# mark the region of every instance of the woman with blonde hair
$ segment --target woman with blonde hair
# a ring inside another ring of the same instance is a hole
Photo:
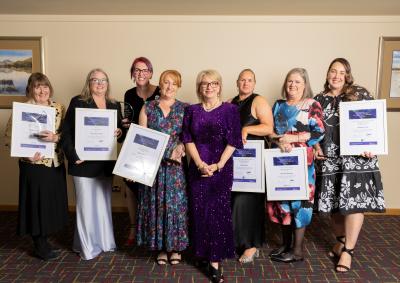
[[[74,237],[73,250],[78,253],[82,259],[87,260],[95,258],[102,252],[112,251],[116,248],[113,230],[111,204],[112,180],[112,171],[116,161],[86,161],[81,159],[78,155],[75,148],[75,109],[80,108],[109,109],[117,110],[118,123],[118,127],[115,131],[114,135],[119,138],[122,133],[121,128],[121,112],[119,104],[110,97],[110,84],[108,76],[103,70],[98,68],[90,71],[87,76],[81,94],[72,98],[66,114],[65,121],[62,132],[62,145],[66,156],[68,160],[68,173],[73,176],[73,180],[76,194],[76,225]]]
[[[237,106],[230,103],[222,102],[221,96],[222,88],[222,79],[219,73],[213,70],[205,70],[198,74],[196,82],[196,90],[200,103],[186,107],[183,125],[183,139],[188,153],[191,157],[188,180],[190,187],[189,197],[190,201],[190,214],[192,246],[195,256],[209,262],[208,271],[210,278],[213,282],[224,282],[220,262],[226,258],[234,257],[234,246],[231,207],[231,190],[233,182],[233,166],[232,155],[235,149],[243,147],[241,137],[239,112]]]

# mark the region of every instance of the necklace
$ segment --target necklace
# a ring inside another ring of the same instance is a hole
[[[217,101],[209,107],[207,107],[203,101],[202,105],[203,109],[207,112],[209,112],[213,110],[222,104],[222,103],[218,98]]]

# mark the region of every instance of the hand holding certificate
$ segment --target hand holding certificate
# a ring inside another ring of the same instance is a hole
[[[77,154],[81,160],[117,160],[117,141],[114,133],[117,128],[117,110],[98,109],[86,108],[76,108],[75,129],[75,146]]]
[[[112,173],[123,177],[149,186],[153,185],[159,166],[169,139],[169,135],[131,123],[126,137],[117,161]]]
[[[308,181],[307,158],[307,152],[305,147],[296,147],[291,150],[291,152],[283,152],[279,149],[265,149],[265,156],[266,177],[267,189],[267,197],[268,201],[277,200],[309,200]]]
[[[50,138],[55,131],[55,109],[51,107],[25,103],[20,103],[14,102],[13,105],[12,131],[11,144],[11,156],[16,157],[26,157],[31,158],[39,153],[42,156],[46,158],[54,158],[54,144]]]
[[[345,102],[341,102],[339,107],[340,117],[340,155],[360,155],[366,152],[370,152],[374,154],[388,154],[387,137],[386,101],[387,100],[361,100],[363,101]]]

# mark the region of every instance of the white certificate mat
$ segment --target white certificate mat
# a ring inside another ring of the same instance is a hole
[[[50,158],[54,158],[54,143],[40,140],[38,135],[42,131],[47,130],[55,133],[55,108],[46,106],[42,106],[33,104],[13,102],[12,123],[11,150],[11,156],[16,157],[33,157],[36,152],[40,152],[43,157]]]
[[[233,184],[232,191],[240,192],[244,192],[265,193],[264,158],[264,140],[248,140],[243,149],[236,149],[233,155]]]
[[[291,153],[283,152],[279,149],[265,149],[265,164],[266,172],[267,194],[267,201],[280,200],[308,200],[309,198],[308,178],[307,157],[307,152],[305,147],[292,148]]]
[[[117,160],[117,139],[114,135],[114,133],[117,128],[117,110],[84,108],[76,108],[75,125],[75,148],[80,160]]]
[[[130,127],[121,150],[112,174],[114,174],[130,179],[148,186],[152,186],[156,177],[161,160],[163,156],[169,139],[169,135],[131,123]]]
[[[388,154],[387,127],[386,100],[383,99],[379,100],[368,100],[349,102],[341,102],[339,106],[340,124],[340,155],[359,155],[366,151],[375,154]]]

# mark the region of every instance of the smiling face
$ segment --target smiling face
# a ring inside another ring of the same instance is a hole
[[[201,95],[203,100],[211,100],[218,97],[220,93],[221,89],[221,86],[219,81],[214,80],[209,76],[205,75],[202,79],[199,86],[199,92]]]
[[[106,75],[102,72],[97,71],[93,73],[90,78],[90,91],[92,95],[103,96],[105,96],[106,93],[108,88],[108,80]]]
[[[305,88],[305,82],[301,75],[298,73],[293,73],[287,78],[286,83],[286,97],[288,101],[297,102],[301,100],[303,96]]]
[[[148,85],[150,80],[152,77],[153,73],[150,71],[145,63],[140,61],[135,64],[133,72],[133,79],[135,82],[137,86],[143,86]]]
[[[342,63],[338,62],[334,62],[336,63],[333,63],[327,74],[327,81],[331,90],[336,90],[341,91],[344,86],[346,82],[346,71],[345,67]]]
[[[48,105],[50,96],[50,87],[47,85],[38,83],[38,84],[35,85],[33,89],[33,98],[36,103],[42,105]]]
[[[249,95],[253,93],[255,86],[255,78],[253,73],[249,71],[244,71],[239,77],[237,81],[237,86],[239,90],[239,94],[242,95]]]
[[[178,89],[178,85],[176,81],[172,76],[168,75],[166,75],[160,83],[160,89],[161,97],[163,98],[174,99]]]

